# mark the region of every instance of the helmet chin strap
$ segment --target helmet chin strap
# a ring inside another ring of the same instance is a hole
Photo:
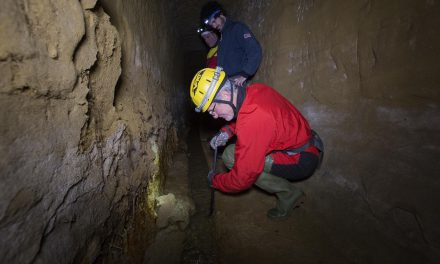
[[[213,102],[226,104],[230,106],[232,109],[234,113],[234,115],[232,119],[235,119],[237,116],[237,109],[235,105],[233,104],[234,92],[234,84],[231,83],[231,97],[229,101],[217,99],[214,99]],[[229,79],[228,82],[230,82]]]

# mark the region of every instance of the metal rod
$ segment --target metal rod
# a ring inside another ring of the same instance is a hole
[[[212,216],[214,211],[215,205],[215,190],[212,186],[211,189],[211,196],[210,205],[209,216]],[[210,171],[210,174],[215,172],[216,168],[217,154],[217,146],[214,150],[214,159],[212,163],[212,167]]]

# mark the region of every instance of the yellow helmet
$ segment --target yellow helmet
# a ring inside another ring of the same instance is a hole
[[[190,95],[194,104],[196,105],[195,112],[204,112],[208,109],[212,102],[219,88],[225,79],[226,74],[222,69],[221,67],[216,67],[216,69],[208,68],[203,69],[196,73],[191,83],[190,90]]]

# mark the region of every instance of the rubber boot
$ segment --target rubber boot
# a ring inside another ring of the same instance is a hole
[[[269,173],[271,169],[273,161],[269,154],[265,161],[264,171],[260,175],[258,179],[255,183],[257,186],[266,191],[277,196],[277,207],[269,210],[267,216],[272,219],[280,219],[287,218],[294,208],[298,206],[305,198],[302,191],[294,186],[287,180],[283,178],[275,176]],[[232,168],[234,164],[235,144],[230,144],[225,149],[222,156],[225,166],[230,169]]]
[[[288,217],[294,208],[298,207],[303,201],[305,197],[303,192],[298,188],[294,186],[287,180],[283,178],[275,176],[265,172],[262,172],[259,177],[255,184],[262,189],[277,196],[277,204],[276,208],[269,209],[267,213],[268,218],[273,219],[284,219]]]

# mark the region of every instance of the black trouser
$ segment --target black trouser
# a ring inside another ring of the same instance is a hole
[[[296,181],[305,179],[309,177],[313,174],[317,167],[319,163],[319,158],[315,154],[307,152],[302,152],[298,155],[300,155],[299,162],[296,164],[279,164],[273,163],[270,172],[272,174],[286,179],[290,181]]]
[[[301,152],[299,162],[296,164],[277,164],[273,162],[271,155],[267,155],[265,161],[264,171],[273,175],[284,178],[290,181],[296,181],[305,179],[309,177],[313,174],[317,167],[319,163],[319,158],[315,154],[307,152]],[[225,166],[231,169],[234,163],[235,144],[229,144],[225,149],[222,156]]]

